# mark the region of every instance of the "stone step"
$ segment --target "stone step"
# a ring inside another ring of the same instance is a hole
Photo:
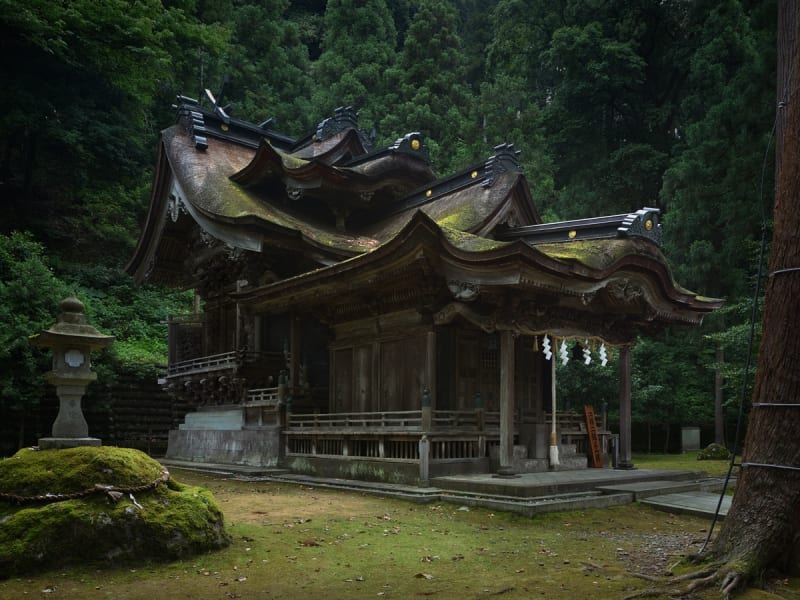
[[[719,492],[724,484],[724,478],[702,478],[704,479],[678,481],[672,480],[655,480],[627,483],[618,483],[610,485],[599,486],[597,489],[605,493],[633,493],[635,501],[640,501],[650,497],[683,492]],[[729,483],[729,487],[733,487],[735,481]]]
[[[268,477],[269,480],[291,482],[317,487],[377,495],[406,500],[420,504],[443,502],[461,506],[460,510],[471,507],[477,507],[529,516],[541,513],[598,508],[627,504],[634,500],[631,493],[606,494],[596,491],[584,491],[524,498],[499,494],[490,494],[399,485],[389,485],[373,482],[317,477],[293,474],[276,474]]]
[[[482,507],[487,509],[513,513],[530,517],[539,513],[601,508],[632,503],[632,495],[623,493],[619,494],[605,494],[595,491],[576,492],[523,498],[514,496],[499,495],[493,495],[445,490],[441,490],[439,497],[441,501],[464,506]]]
[[[686,514],[711,518],[719,508],[718,519],[722,520],[727,516],[732,500],[732,496],[728,495],[723,496],[720,505],[720,494],[700,491],[688,491],[677,493],[673,493],[654,496],[641,500],[640,502],[662,511],[679,514]]]

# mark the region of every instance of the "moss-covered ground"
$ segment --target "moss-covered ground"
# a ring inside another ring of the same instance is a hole
[[[25,449],[0,462],[0,556],[0,575],[5,576],[82,563],[137,564],[153,560],[170,560],[225,546],[230,541],[224,530],[222,513],[209,492],[199,487],[185,486],[171,480],[154,485],[163,475],[161,464],[137,450],[108,447],[83,447],[74,449],[40,451]],[[16,499],[49,496],[68,497],[58,502],[40,501],[17,503]]]
[[[705,538],[709,523],[706,519],[668,514],[637,505],[541,515],[531,519],[486,510],[439,503],[423,505],[364,495],[262,481],[243,481],[176,470],[173,475],[187,484],[208,489],[222,506],[233,542],[229,548],[167,563],[112,568],[93,565],[0,581],[0,598],[45,597],[100,599],[191,598],[444,598],[621,598],[652,585],[635,573],[653,576],[672,568],[688,552],[696,551]],[[800,587],[796,581],[772,581],[772,592],[749,591],[743,598],[800,598]],[[719,593],[710,589],[695,598],[717,598]],[[633,457],[645,464],[649,457]],[[669,465],[668,459],[660,461],[662,468]],[[676,574],[689,568],[676,566]]]

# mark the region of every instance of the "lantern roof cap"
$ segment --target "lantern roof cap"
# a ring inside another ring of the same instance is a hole
[[[31,343],[36,346],[53,348],[74,345],[88,346],[92,349],[97,349],[109,346],[115,340],[114,336],[104,335],[86,321],[85,305],[73,294],[60,302],[61,313],[57,321],[54,325],[31,338]]]

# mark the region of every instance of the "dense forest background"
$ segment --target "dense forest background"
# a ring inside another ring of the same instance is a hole
[[[633,422],[659,426],[713,424],[715,381],[730,416],[738,403],[759,243],[772,197],[771,139],[775,108],[775,0],[365,0],[70,0],[0,0],[0,357],[0,416],[21,432],[45,393],[46,353],[28,346],[28,336],[54,323],[60,300],[73,290],[85,304],[91,322],[118,342],[96,359],[100,387],[112,384],[122,369],[134,367],[148,379],[165,360],[165,331],[160,322],[169,314],[191,310],[188,293],[135,285],[123,272],[144,221],[160,129],[173,124],[176,93],[202,99],[206,87],[218,94],[225,78],[224,101],[233,116],[260,123],[272,117],[276,131],[302,136],[339,106],[352,105],[360,111],[360,123],[381,146],[412,130],[423,132],[440,176],[490,156],[496,143],[515,142],[537,206],[546,221],[629,212],[650,205],[662,209],[666,252],[678,283],[708,296],[727,298],[727,306],[698,330],[670,330],[657,339],[642,339],[634,349]],[[617,398],[617,369],[573,362],[563,369],[559,397],[608,402],[613,420]]]

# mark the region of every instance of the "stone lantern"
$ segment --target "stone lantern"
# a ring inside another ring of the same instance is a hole
[[[97,374],[91,370],[90,351],[109,346],[114,341],[114,337],[102,334],[92,326],[87,324],[84,305],[73,295],[60,302],[61,313],[55,325],[30,339],[33,345],[51,349],[53,356],[53,370],[45,374],[46,380],[55,386],[60,403],[59,411],[52,428],[52,437],[39,439],[40,449],[54,449],[81,446],[101,446],[101,439],[88,437],[88,426],[81,409],[81,401],[89,382],[96,380]]]

